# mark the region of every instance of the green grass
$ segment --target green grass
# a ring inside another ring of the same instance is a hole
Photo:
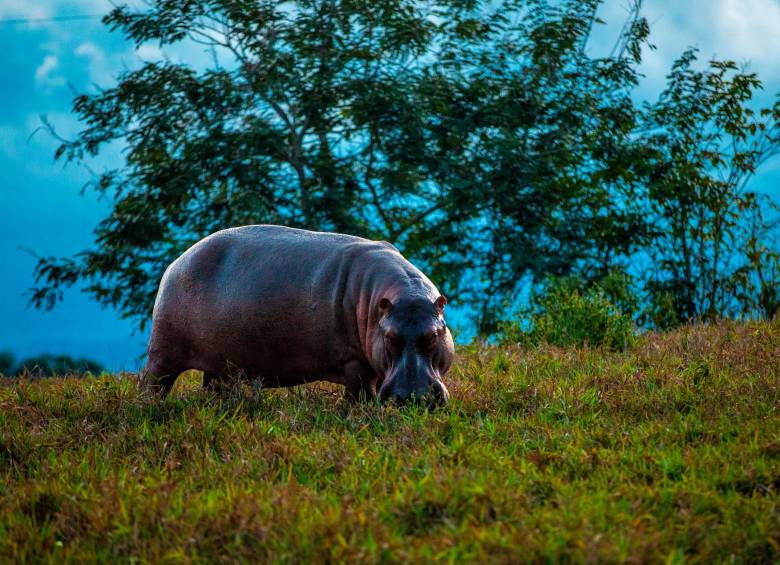
[[[169,400],[159,402],[138,394],[133,377],[0,379],[0,561],[317,561],[599,561],[704,562],[734,558],[738,561],[769,562],[780,560],[780,328],[777,324],[726,324],[644,337],[625,354],[599,350],[473,346],[462,349],[448,381],[452,404],[436,412],[344,405],[337,387],[322,385],[259,393],[248,389],[222,400],[198,391],[196,375],[181,379]]]

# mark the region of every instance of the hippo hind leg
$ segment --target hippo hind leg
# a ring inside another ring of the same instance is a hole
[[[164,398],[170,391],[179,375],[187,369],[172,363],[166,363],[154,358],[150,358],[149,362],[147,363],[141,383],[144,388]]]
[[[203,375],[202,388],[204,391],[218,395],[224,394],[229,384],[220,373],[212,371],[203,371]]]
[[[225,368],[219,371],[204,369],[203,372],[202,389],[207,392],[222,396],[239,393],[243,388],[243,384],[252,384],[253,380],[242,370],[229,365]]]

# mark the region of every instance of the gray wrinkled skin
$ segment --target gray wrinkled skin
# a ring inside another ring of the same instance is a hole
[[[377,397],[402,404],[412,398],[432,404],[444,404],[449,396],[440,378],[449,370],[454,356],[453,340],[443,318],[445,300],[428,278],[389,244],[341,234],[316,232],[269,225],[254,225],[223,230],[201,240],[171,264],[163,275],[155,303],[144,385],[165,395],[181,372],[191,369],[204,370],[204,387],[216,388],[231,374],[260,380],[264,386],[290,386],[320,380],[343,384],[349,399]]]

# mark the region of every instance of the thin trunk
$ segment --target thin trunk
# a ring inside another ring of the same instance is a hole
[[[683,259],[685,283],[685,309],[689,320],[693,318],[695,313],[695,308],[694,299],[691,293],[691,288],[693,276],[692,271],[692,262],[691,251],[688,242],[687,233],[689,226],[687,213],[683,210],[681,221],[681,250]]]

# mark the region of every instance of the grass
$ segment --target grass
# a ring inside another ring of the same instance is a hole
[[[453,401],[439,412],[345,405],[336,386],[317,385],[281,391],[244,391],[222,400],[198,391],[196,375],[181,379],[169,400],[159,402],[138,393],[132,376],[71,377],[34,380],[0,379],[0,561],[30,562],[95,561],[209,562],[214,561],[480,561],[484,562],[565,561],[708,562],[714,560],[777,562],[780,558],[780,325],[726,323],[645,337],[624,354],[599,350],[473,346],[462,348],[448,383]]]

